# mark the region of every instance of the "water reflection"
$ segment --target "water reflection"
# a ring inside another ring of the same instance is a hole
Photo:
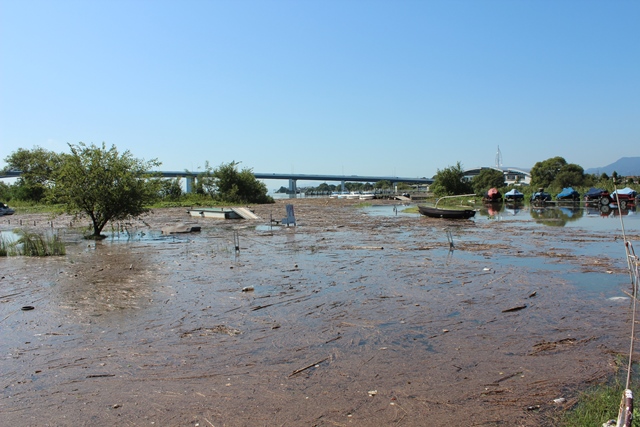
[[[520,211],[522,211],[524,207],[524,203],[522,202],[509,202],[505,204],[504,210],[506,214],[513,216],[517,215]]]
[[[583,216],[583,208],[574,206],[570,207],[544,207],[533,207],[531,210],[531,217],[538,222],[550,226],[558,226],[563,227],[570,221],[575,221],[579,219]]]
[[[517,204],[511,203],[499,204],[485,204],[480,207],[477,218],[483,218],[491,220],[520,220],[525,221],[533,219],[537,223],[547,226],[562,227],[580,222],[581,226],[589,218],[599,217],[602,218],[617,218],[621,215],[630,219],[636,215],[636,206],[629,205],[624,209],[619,209],[617,205],[613,204],[609,205],[602,205],[597,203],[579,204],[581,203],[551,204],[547,204],[540,206],[533,206],[520,203]],[[612,227],[616,226],[612,222]]]

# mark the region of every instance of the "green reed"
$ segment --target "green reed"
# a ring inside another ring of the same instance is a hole
[[[11,241],[0,236],[0,256],[34,256],[38,257],[51,256],[60,256],[66,254],[66,249],[64,244],[57,235],[44,235],[36,233],[20,232],[20,238],[15,241]]]

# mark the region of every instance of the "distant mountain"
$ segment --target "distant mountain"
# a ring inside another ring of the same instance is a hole
[[[585,170],[585,173],[590,174],[595,174],[599,175],[603,173],[610,175],[615,171],[618,175],[625,176],[640,176],[640,157],[624,157],[611,164],[606,166],[596,168],[592,168]]]

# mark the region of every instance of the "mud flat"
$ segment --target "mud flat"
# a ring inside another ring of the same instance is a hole
[[[67,256],[47,258],[0,258],[0,416],[4,425],[23,426],[133,425],[180,426],[378,426],[385,425],[554,426],[554,417],[574,401],[577,391],[613,373],[616,356],[628,351],[629,301],[623,293],[629,286],[623,247],[617,254],[607,250],[614,240],[610,234],[563,228],[543,233],[535,224],[514,226],[509,222],[453,222],[410,215],[370,215],[356,201],[325,199],[295,199],[297,227],[270,226],[268,218],[282,219],[287,201],[251,207],[262,221],[193,219],[183,208],[156,210],[135,223],[115,225],[111,237],[99,243],[80,239],[82,220],[42,215],[16,215],[0,222],[0,230],[12,230],[22,218],[22,227],[57,231],[68,243]],[[161,236],[161,228],[176,223],[199,225],[200,233]],[[450,253],[447,231],[452,234],[455,250]]]

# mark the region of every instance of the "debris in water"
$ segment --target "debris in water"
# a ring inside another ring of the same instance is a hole
[[[502,310],[502,313],[513,312],[521,310],[527,307],[527,305],[525,304],[523,305],[522,305],[506,309]]]

